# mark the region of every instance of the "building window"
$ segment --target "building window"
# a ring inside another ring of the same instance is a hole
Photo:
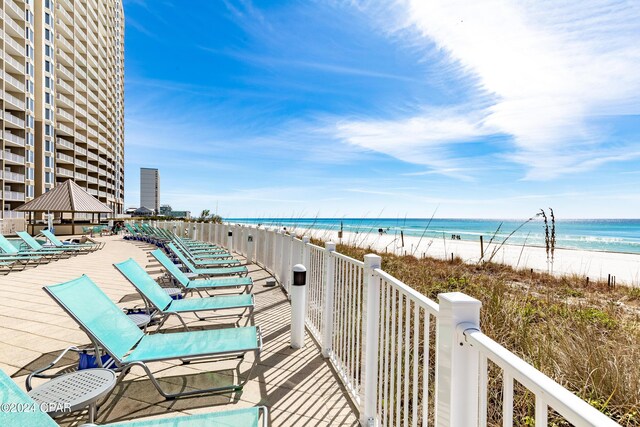
[[[53,136],[53,128],[50,124],[46,124],[45,127],[45,135],[48,136]]]
[[[45,172],[45,183],[50,184],[54,183],[53,182],[53,173],[51,172]]]
[[[53,71],[52,63],[49,61],[45,61],[45,71],[50,73],[54,72]]]
[[[54,166],[53,158],[48,156],[46,156],[45,159],[45,167],[53,168]]]
[[[45,140],[45,151],[48,152],[53,153],[54,149],[54,146],[53,141],[49,140]]]

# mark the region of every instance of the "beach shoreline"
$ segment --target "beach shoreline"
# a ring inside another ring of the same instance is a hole
[[[459,258],[468,264],[479,263],[481,256],[480,243],[466,240],[441,239],[371,232],[357,232],[343,231],[341,240],[338,236],[338,231],[305,227],[287,227],[288,232],[307,236],[325,241],[330,241],[399,255],[413,255],[417,257],[427,256],[439,259]],[[564,249],[556,248],[554,252],[553,274],[557,276],[575,275],[595,280],[608,280],[610,274],[617,285],[640,286],[640,254],[577,249]],[[548,272],[546,248],[539,246],[506,244],[484,241],[484,260],[504,264],[519,269],[532,269],[536,272]]]

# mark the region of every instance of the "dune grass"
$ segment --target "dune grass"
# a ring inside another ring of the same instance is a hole
[[[577,276],[560,277],[523,270],[518,271],[508,266],[492,263],[478,265],[466,264],[459,259],[445,261],[431,258],[418,259],[414,257],[379,253],[382,257],[382,269],[435,301],[439,293],[457,291],[473,296],[482,302],[481,325],[483,332],[624,426],[640,426],[640,289],[624,287],[609,288],[606,282],[588,282],[585,278]],[[534,400],[525,394],[515,401],[514,425],[533,425]],[[338,244],[337,251],[360,261],[365,254],[376,251]],[[501,402],[501,382],[491,381],[489,401]],[[489,413],[489,425],[501,425],[501,415],[498,407]],[[549,425],[566,426],[570,424],[553,417]]]

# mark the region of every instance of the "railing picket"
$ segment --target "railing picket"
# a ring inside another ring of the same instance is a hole
[[[405,299],[405,311],[406,315],[404,337],[405,344],[404,351],[404,373],[403,377],[404,387],[404,406],[403,410],[404,414],[403,425],[408,427],[409,417],[409,409],[408,405],[409,401],[409,366],[410,344],[410,310],[411,302],[407,296]]]
[[[348,299],[349,303],[349,310],[348,315],[350,322],[349,347],[349,361],[350,381],[356,386],[355,377],[355,354],[361,350],[355,346],[355,328],[356,318],[359,314],[356,309],[357,304],[357,300],[355,297],[355,282],[354,277],[355,269],[352,264],[347,264],[349,280],[350,299]]]
[[[548,408],[547,404],[540,395],[536,394],[535,403],[535,427],[547,427],[548,423]]]
[[[364,323],[363,325],[364,319],[360,314],[362,310],[359,307],[356,312],[359,314],[356,330],[356,350],[355,383],[357,384],[361,384],[361,371],[359,368],[362,363],[361,356],[362,358],[362,352],[358,350],[361,348],[361,338],[363,333]],[[363,305],[364,298],[363,300],[364,284],[364,279],[363,277],[364,273],[363,269],[356,268],[356,301]],[[377,336],[380,337],[379,331]],[[378,308],[379,310],[379,303]]]
[[[403,341],[402,337],[403,327],[403,299],[404,295],[402,293],[398,293],[397,307],[398,311],[397,349],[396,357],[397,359],[396,384],[395,396],[396,404],[396,415],[395,426],[399,426],[401,417],[401,398],[400,400],[401,392],[402,360],[403,347],[402,345]]]
[[[414,302],[413,336],[413,377],[412,386],[413,384],[412,393],[412,427],[417,427],[418,423],[418,405],[419,363],[419,356],[420,332],[419,328],[420,322],[420,308],[416,302]]]
[[[322,357],[329,357],[333,351],[333,335],[335,320],[333,315],[335,306],[334,299],[335,273],[335,258],[330,254],[336,250],[336,243],[328,242],[325,243],[324,258],[324,295],[322,309]]]
[[[397,291],[394,287],[391,308],[391,338],[392,336],[391,345],[391,362],[389,383],[390,381],[390,396],[388,397],[395,399],[397,395],[397,391],[395,389],[396,379],[390,376],[395,374],[395,362],[397,357],[396,348],[396,321]],[[390,400],[388,406],[389,404],[390,426],[394,425],[395,413],[394,406]]]
[[[389,373],[391,352],[390,335],[391,314],[390,311],[392,294],[394,290],[389,284],[385,284],[386,292],[385,305],[386,303],[385,312],[386,319],[385,320],[385,341],[386,345],[385,352],[385,362],[384,367],[385,371],[383,384],[385,391],[384,401],[386,405],[384,413],[385,418],[390,421],[389,414],[389,395],[391,391],[390,388]]]
[[[429,421],[428,411],[429,393],[429,362],[430,350],[429,346],[430,342],[430,313],[426,310],[424,310],[423,339],[423,376],[422,409],[423,427],[428,427]]]
[[[503,427],[513,427],[513,376],[506,371],[503,371],[503,405],[502,409],[503,419]]]
[[[488,378],[488,362],[486,356],[479,354],[479,369],[479,389],[478,426],[481,427],[487,427],[487,418]]]

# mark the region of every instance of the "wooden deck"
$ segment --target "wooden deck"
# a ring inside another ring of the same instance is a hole
[[[353,426],[358,424],[354,407],[329,364],[323,359],[315,342],[308,337],[305,349],[293,350],[289,347],[290,305],[280,288],[264,287],[268,273],[252,264],[249,268],[254,284],[256,307],[252,322],[261,328],[264,342],[263,351],[248,383],[241,392],[166,400],[157,392],[141,369],[135,368],[115,390],[98,413],[98,424],[142,418],[190,414],[260,405],[266,405],[270,411],[269,419],[272,426]],[[45,366],[67,346],[88,344],[89,340],[76,324],[41,288],[46,285],[64,282],[86,273],[117,305],[129,308],[142,303],[131,284],[111,265],[132,257],[154,276],[161,275],[161,268],[148,253],[154,247],[140,242],[130,242],[116,236],[99,238],[107,243],[102,250],[0,277],[0,368],[8,374],[23,388],[26,375],[34,369]],[[227,384],[230,376],[237,377],[237,361],[188,364],[160,362],[149,365],[170,391],[218,382]],[[188,323],[192,330],[233,326],[237,319],[226,318],[215,321],[199,321],[193,316]],[[63,426],[79,425],[86,422],[86,411],[55,419]],[[240,375],[246,374],[254,357],[248,355],[239,368]]]

